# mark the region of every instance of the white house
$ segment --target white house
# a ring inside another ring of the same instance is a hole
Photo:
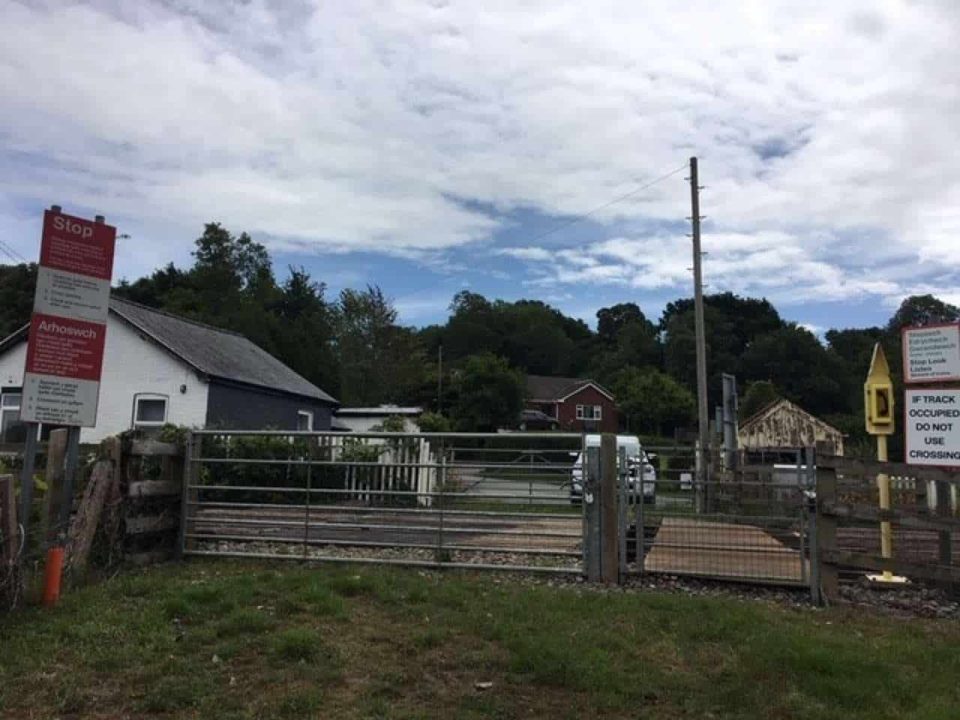
[[[111,298],[96,427],[81,430],[81,442],[97,442],[107,436],[135,428],[150,429],[169,423],[189,427],[214,427],[226,429],[329,429],[336,400],[240,334],[214,327],[113,297]],[[0,442],[21,442],[26,428],[19,420],[21,392],[29,326],[25,326],[0,342]],[[45,437],[51,428],[43,427],[40,436]]]

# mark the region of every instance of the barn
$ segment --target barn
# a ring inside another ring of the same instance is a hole
[[[814,446],[820,454],[842,456],[844,451],[844,436],[840,430],[813,415],[787,399],[779,399],[763,408],[740,424],[738,431],[738,446],[746,451],[777,448],[790,449]]]

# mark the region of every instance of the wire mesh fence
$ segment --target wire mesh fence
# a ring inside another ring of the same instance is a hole
[[[646,452],[660,470],[652,469],[645,474],[644,485],[656,489],[634,507],[624,528],[627,573],[656,573],[716,579],[802,586],[809,584],[812,571],[810,501],[815,483],[815,468],[799,453],[794,453],[794,463],[757,464],[712,473],[704,480],[698,479],[693,449],[688,448],[650,448]]]

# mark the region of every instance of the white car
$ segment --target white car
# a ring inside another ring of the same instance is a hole
[[[632,498],[642,474],[642,493],[644,502],[650,504],[655,502],[657,476],[655,467],[651,464],[651,457],[642,449],[638,436],[618,435],[617,439],[618,461],[619,465],[619,452],[621,448],[625,449],[628,467],[628,495]],[[584,457],[582,452],[577,454],[571,472],[571,479],[570,500],[573,505],[582,502],[583,490],[583,469]],[[601,435],[586,435],[586,447],[599,447]]]

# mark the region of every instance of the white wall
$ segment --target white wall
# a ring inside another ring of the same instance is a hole
[[[167,422],[179,425],[202,427],[206,420],[208,387],[190,367],[161,348],[156,343],[143,337],[126,323],[112,314],[108,318],[107,335],[96,427],[82,429],[81,442],[97,442],[108,436],[130,429],[132,425],[134,395],[142,393],[150,393],[168,396]],[[21,386],[27,343],[21,343],[0,357],[0,387]],[[181,393],[181,385],[186,385],[186,393]]]
[[[374,426],[381,425],[391,415],[387,414],[381,415],[346,415],[342,416],[334,414],[337,422],[355,432],[369,432]],[[420,429],[416,422],[417,418],[412,416],[402,416],[404,421],[404,432],[416,432]]]

